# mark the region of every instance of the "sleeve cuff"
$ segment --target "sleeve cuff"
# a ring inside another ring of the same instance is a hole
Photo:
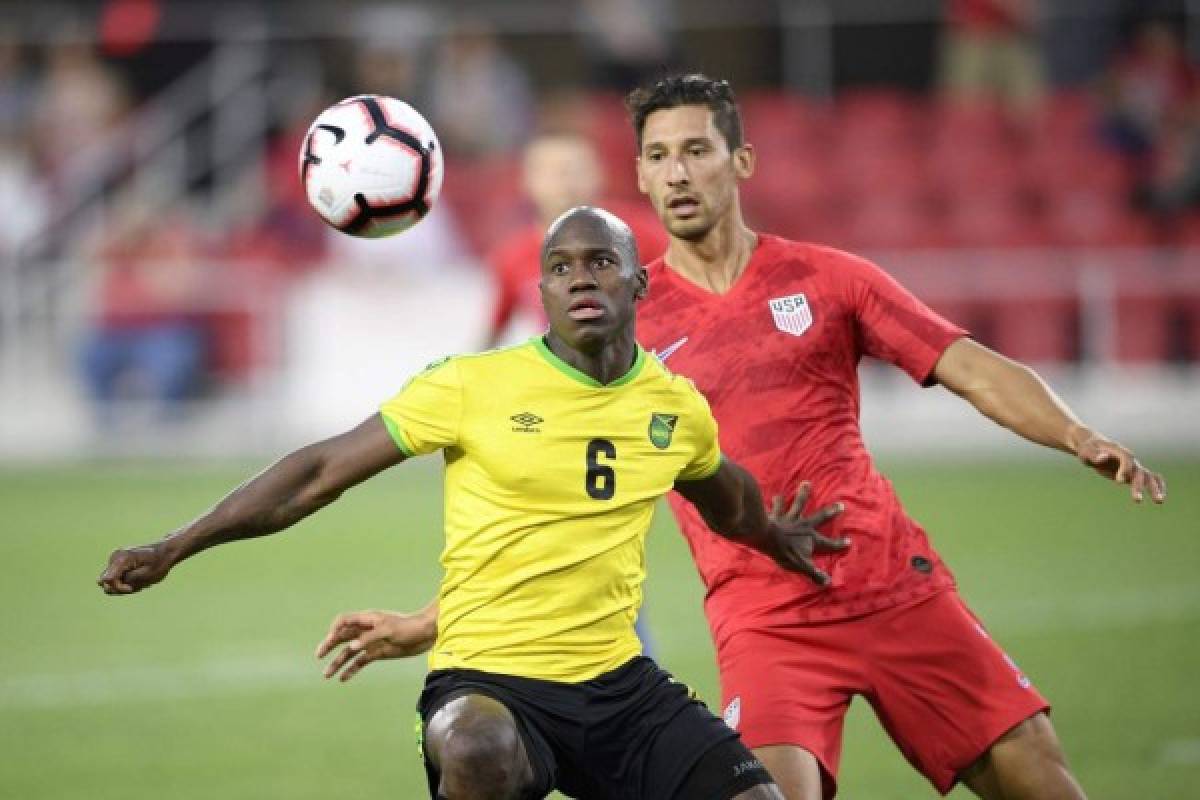
[[[388,431],[398,448],[405,456],[410,458],[415,457],[416,453],[405,437],[403,432],[397,424],[386,414],[381,413],[381,416]]]

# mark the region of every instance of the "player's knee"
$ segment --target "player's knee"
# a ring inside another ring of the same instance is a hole
[[[530,771],[514,720],[506,707],[494,699],[481,695],[466,695],[450,701],[431,717],[426,736],[426,745],[441,775],[441,794],[450,800],[467,797],[506,800],[517,797],[530,777]]]

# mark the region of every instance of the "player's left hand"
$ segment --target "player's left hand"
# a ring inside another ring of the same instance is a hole
[[[1160,475],[1145,468],[1129,449],[1099,434],[1091,433],[1077,449],[1077,454],[1080,460],[1103,476],[1118,483],[1129,484],[1131,488],[1131,495],[1135,502],[1142,502],[1147,491],[1155,503],[1160,504],[1165,501],[1167,492],[1165,479]]]
[[[424,653],[431,647],[436,636],[436,616],[431,617],[423,612],[408,614],[385,611],[361,611],[343,614],[335,618],[326,636],[319,644],[316,653],[318,660],[326,656],[341,644],[346,644],[325,669],[324,678],[332,678],[340,672],[339,681],[347,681],[369,664],[377,660],[407,657]]]
[[[833,538],[824,536],[816,528],[843,512],[844,506],[840,501],[823,507],[810,516],[804,515],[804,508],[810,495],[811,485],[806,481],[800,485],[789,507],[785,510],[783,497],[775,495],[768,518],[770,538],[776,552],[774,556],[776,561],[785,568],[803,573],[819,585],[827,586],[831,577],[812,562],[813,553],[843,551],[851,545],[848,537]]]

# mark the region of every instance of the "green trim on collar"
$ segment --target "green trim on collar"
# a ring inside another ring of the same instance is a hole
[[[640,373],[646,361],[646,355],[644,349],[635,342],[636,353],[634,363],[624,375],[608,384],[603,384],[564,361],[551,350],[546,343],[543,336],[534,336],[530,341],[538,353],[552,366],[563,374],[575,381],[593,388],[611,388],[623,386],[633,381]]]

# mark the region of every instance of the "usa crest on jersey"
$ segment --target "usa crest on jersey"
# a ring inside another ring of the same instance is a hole
[[[775,325],[780,330],[795,336],[800,336],[811,326],[813,319],[811,308],[804,294],[800,293],[769,300],[769,305]]]

